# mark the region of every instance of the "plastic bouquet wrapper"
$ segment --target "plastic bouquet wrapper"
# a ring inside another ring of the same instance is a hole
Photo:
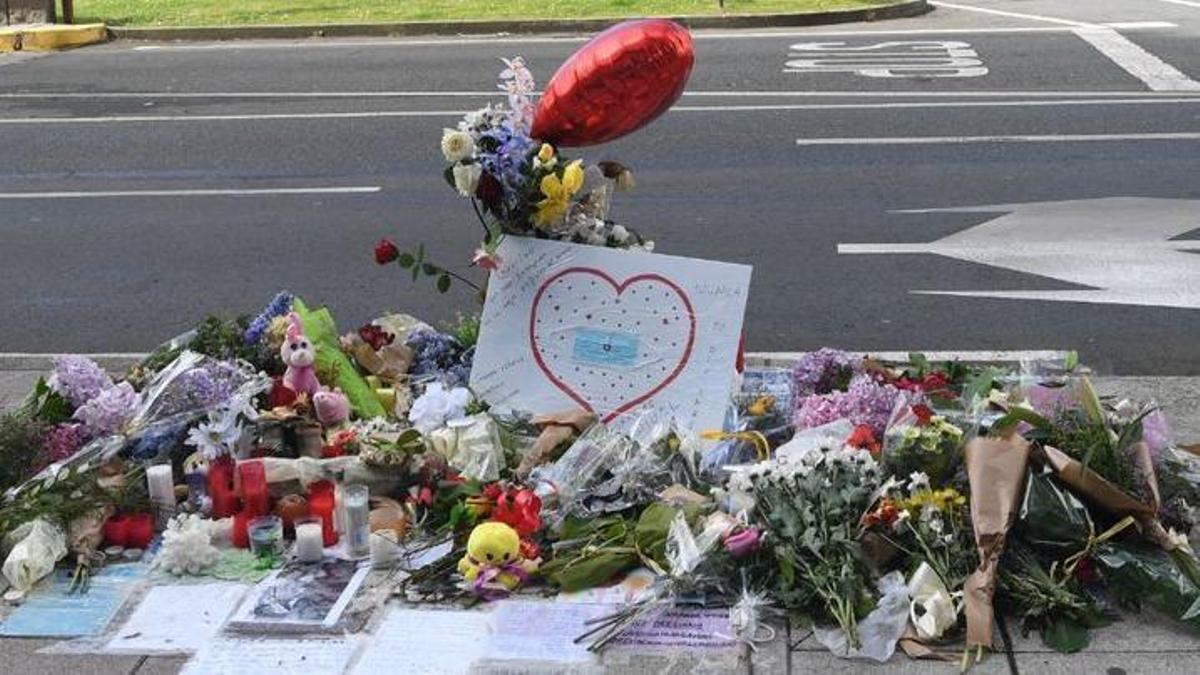
[[[601,424],[594,424],[586,430],[556,462],[533,469],[530,476],[545,504],[544,513],[553,528],[568,516],[593,517],[622,511],[632,506],[654,502],[663,490],[674,485],[689,487],[697,485],[696,440],[680,433],[673,421],[657,413],[650,413],[640,417],[630,425],[626,434]]]
[[[12,542],[10,546],[3,547],[4,559],[2,570],[4,576],[12,587],[23,592],[32,589],[37,582],[51,573],[57,562],[65,557],[68,553],[66,535],[58,526],[39,518],[20,526],[6,537],[6,543]]]
[[[966,467],[971,489],[970,509],[980,564],[964,584],[964,611],[967,622],[967,646],[992,647],[994,616],[994,600],[1000,559],[1005,547],[1009,531],[1018,513],[1021,493],[1029,460],[1030,444],[1017,434],[1001,438],[976,438],[967,444],[965,454]]]
[[[847,633],[837,627],[813,626],[814,634],[821,643],[833,653],[843,658],[872,660],[881,663],[888,661],[894,653],[898,642],[907,629],[910,616],[910,593],[902,574],[897,571],[886,574],[878,580],[877,587],[879,594],[876,606],[857,625],[859,645],[853,646]]]
[[[7,494],[9,501],[52,480],[61,473],[86,472],[107,462],[127,450],[138,461],[148,461],[158,457],[162,449],[179,439],[188,425],[211,413],[225,411],[234,414],[244,410],[252,412],[254,399],[270,388],[271,380],[243,363],[222,361],[184,350],[175,360],[154,375],[141,392],[136,392],[126,383],[117,384],[99,398],[123,398],[121,402],[112,401],[98,406],[97,417],[104,415],[111,433],[95,438],[67,460],[53,464]]]
[[[505,458],[498,425],[491,416],[481,413],[450,422],[431,433],[429,439],[435,450],[446,457],[451,467],[457,469],[465,478],[486,482],[498,480],[505,465]]]
[[[671,519],[666,535],[664,549],[666,569],[654,564],[655,580],[633,600],[614,612],[585,622],[592,627],[576,639],[576,643],[589,642],[589,651],[600,651],[603,647],[639,622],[650,620],[659,613],[676,605],[684,595],[703,586],[703,565],[728,531],[727,520],[718,516],[704,519],[697,534],[693,532],[684,511],[677,511]]]

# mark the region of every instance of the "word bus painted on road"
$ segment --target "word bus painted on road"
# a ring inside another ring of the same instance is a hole
[[[854,73],[862,76],[880,78],[928,78],[977,77],[987,74],[988,70],[969,43],[958,41],[889,41],[876,44],[860,46],[848,46],[843,42],[825,42],[799,43],[791,45],[784,71],[791,73]]]

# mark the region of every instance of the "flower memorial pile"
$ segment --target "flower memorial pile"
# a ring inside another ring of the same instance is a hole
[[[694,428],[635,407],[609,424],[589,410],[497,411],[469,386],[481,323],[470,316],[441,329],[396,312],[340,334],[330,312],[282,291],[255,316],[206,319],[119,377],[83,357],[60,357],[21,406],[0,416],[0,532],[6,540],[2,574],[18,593],[42,584],[62,559],[75,566],[81,586],[97,566],[145,556],[167,575],[214,575],[234,550],[249,549],[259,567],[362,559],[385,571],[394,596],[407,603],[496,601],[541,590],[574,594],[636,577],[645,581],[625,606],[592,622],[579,640],[599,651],[664,610],[690,605],[729,608],[730,640],[751,644],[773,637],[770,621],[782,613],[813,626],[822,642],[841,656],[887,660],[898,646],[911,655],[997,648],[993,627],[1007,615],[1064,653],[1085,648],[1090,630],[1143,603],[1200,630],[1200,566],[1188,543],[1200,501],[1200,461],[1175,445],[1163,414],[1154,406],[1100,398],[1074,359],[1029,370],[930,362],[916,353],[905,363],[888,363],[832,349],[803,354],[791,369],[742,367],[723,429]],[[530,237],[649,252],[652,242],[607,218],[611,193],[633,187],[631,170],[611,160],[591,166],[567,156],[541,128],[532,75],[520,58],[507,60],[500,78],[508,103],[471,113],[441,137],[447,180],[472,206],[484,233],[472,264],[485,271],[504,267],[495,250],[503,237]],[[435,279],[439,290],[468,279],[386,239],[375,249],[375,261]],[[638,22],[612,30],[643,28],[664,41],[687,33],[667,22]],[[655,99],[624,130],[636,128],[666,109]],[[685,61],[672,61],[676,80],[690,69],[690,41]],[[579,140],[581,126],[566,125],[558,137]],[[602,141],[614,130],[602,125],[593,130]]]

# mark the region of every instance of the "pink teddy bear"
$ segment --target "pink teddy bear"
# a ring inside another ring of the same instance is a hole
[[[304,393],[311,397],[322,389],[315,372],[315,348],[304,334],[298,315],[293,312],[289,317],[291,324],[287,329],[286,338],[280,350],[282,361],[288,366],[283,378],[283,385],[298,395]]]

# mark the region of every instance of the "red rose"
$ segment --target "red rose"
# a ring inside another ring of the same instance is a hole
[[[383,238],[376,246],[374,252],[376,262],[380,265],[388,264],[397,260],[399,256],[400,252],[396,244],[389,239]]]
[[[374,324],[368,323],[359,328],[358,333],[361,339],[369,345],[373,350],[377,351],[388,345],[392,344],[395,339],[395,335]],[[377,261],[378,259],[378,248],[377,250]]]
[[[868,451],[872,454],[877,454],[880,449],[880,444],[870,426],[863,424],[856,426],[853,432],[846,440],[846,444],[859,449],[863,449]]]
[[[951,384],[949,379],[943,372],[934,372],[925,376],[921,383],[921,387],[926,393],[944,398],[953,398],[954,394],[951,388]]]
[[[918,404],[911,407],[913,414],[917,417],[919,426],[923,426],[928,425],[934,414],[932,409],[923,404]]]
[[[492,520],[505,523],[517,531],[521,537],[528,537],[540,529],[542,525],[540,518],[541,500],[531,489],[522,489],[513,494],[501,494],[497,500],[495,508],[492,513]]]
[[[485,497],[494,502],[498,500],[504,492],[499,482],[495,482],[485,486],[482,493]]]
[[[537,543],[529,539],[520,539],[520,553],[523,558],[527,560],[536,560],[541,557],[540,548]]]

